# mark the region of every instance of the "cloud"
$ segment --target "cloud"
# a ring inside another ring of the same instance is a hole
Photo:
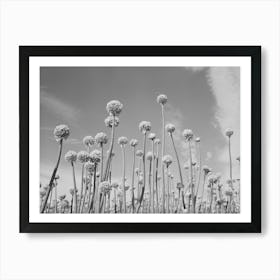
[[[173,106],[169,103],[166,106],[166,124],[170,123],[174,125],[176,129],[173,135],[174,141],[176,146],[179,150],[178,149],[179,156],[183,157],[183,162],[181,162],[182,165],[187,162],[189,161],[189,147],[182,135],[183,130],[187,128],[183,126],[185,122],[184,120],[184,116],[180,109],[178,109]],[[195,145],[193,142],[191,146],[192,154],[192,160],[197,162],[195,149]],[[171,141],[167,141],[167,146],[168,144],[171,146]],[[173,152],[173,147],[171,147],[171,148]]]
[[[211,152],[207,152],[206,155],[205,161],[208,161],[212,159],[213,155]]]
[[[232,141],[232,150],[233,160],[239,155],[240,151],[240,67],[210,67],[207,72],[207,79],[212,92],[214,97],[216,101],[215,116],[215,121],[214,126],[218,127],[225,139],[225,146],[219,149],[218,153],[220,162],[224,163],[228,162],[228,147],[226,142],[227,138],[225,135],[225,130],[229,128],[233,129],[234,133],[231,139]]]
[[[77,121],[77,120],[79,116],[79,111],[73,106],[69,104],[68,104],[64,101],[62,101],[56,97],[52,96],[49,92],[47,92],[45,88],[41,88],[40,98],[41,106],[44,106],[50,113],[55,115],[62,119],[64,121],[69,121],[73,122]]]

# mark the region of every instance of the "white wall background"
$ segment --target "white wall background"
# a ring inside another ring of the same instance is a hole
[[[280,254],[279,167],[279,104],[280,1],[275,0],[255,1],[251,0],[237,1],[143,1],[139,2],[125,1],[7,1],[0,1],[1,85],[1,139],[0,238],[0,279],[9,279],[175,279],[280,279]],[[18,137],[18,45],[104,45],[245,45],[255,44],[263,46],[262,107],[263,143],[263,234],[256,234],[110,234],[19,234]]]

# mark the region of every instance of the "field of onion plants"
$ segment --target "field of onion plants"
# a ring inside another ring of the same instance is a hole
[[[40,213],[105,213],[110,214],[129,213],[133,214],[154,213],[240,213],[240,194],[239,190],[240,180],[233,179],[232,168],[231,141],[234,132],[229,128],[224,132],[228,140],[228,162],[229,178],[221,178],[221,174],[213,172],[210,167],[203,165],[200,153],[201,139],[195,135],[191,129],[185,129],[181,136],[186,142],[189,161],[185,163],[180,162],[176,142],[173,136],[176,128],[173,124],[166,122],[165,117],[165,106],[168,100],[166,95],[161,94],[156,98],[159,105],[159,116],[161,116],[162,129],[160,137],[153,133],[151,121],[142,121],[138,124],[142,139],[129,139],[125,136],[117,137],[117,129],[124,104],[116,100],[111,101],[105,106],[109,116],[105,119],[105,124],[111,131],[110,138],[103,132],[96,133],[95,137],[85,136],[83,140],[85,150],[77,152],[68,150],[64,155],[64,159],[69,163],[69,170],[72,174],[73,180],[73,185],[69,190],[71,197],[70,201],[66,199],[66,194],[58,196],[58,190],[60,186],[59,166],[63,153],[63,144],[71,134],[68,125],[58,125],[54,130],[54,136],[59,146],[58,157],[49,181],[48,185],[44,187],[40,185]],[[112,164],[114,160],[114,149],[121,149],[123,159],[116,164],[122,165],[122,178],[120,182],[112,181]],[[166,154],[166,141],[172,141],[173,155]],[[76,176],[77,169],[81,171],[81,181],[77,183]],[[128,169],[126,163],[128,157],[132,158],[132,166]],[[172,173],[170,169],[171,164],[175,166],[172,170],[177,170]],[[236,160],[240,162],[239,156]]]

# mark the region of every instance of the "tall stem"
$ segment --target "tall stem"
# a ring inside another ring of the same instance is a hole
[[[84,178],[84,163],[82,166],[81,182],[81,187],[80,198],[78,211],[81,213],[81,209],[83,194]]]
[[[94,169],[93,184],[93,193],[91,198],[90,203],[88,210],[88,214],[89,213],[94,209],[93,205],[94,207],[94,203],[96,194],[96,165]]]
[[[103,166],[104,154],[104,150],[102,142],[100,145],[101,149],[101,155],[100,170],[100,175],[99,179],[100,177],[100,182],[102,182],[103,174]],[[109,168],[110,166],[110,159],[109,161]]]
[[[167,213],[170,213],[170,178],[169,174],[168,165],[166,169],[167,177]]]
[[[156,197],[156,212],[159,212],[159,199],[158,184],[158,173],[159,157],[159,144],[157,144],[156,162],[156,168],[155,177]]]
[[[192,213],[195,213],[194,196],[193,181],[193,176],[192,163],[192,159],[191,144],[191,140],[188,140],[189,148],[190,165],[190,181],[191,189],[192,205]]]
[[[123,176],[122,180],[123,188],[123,210],[125,214],[126,212],[126,197],[125,182],[125,148],[123,144],[122,148],[123,162]]]
[[[152,176],[151,172],[152,168],[152,161],[150,161],[149,166],[148,180],[149,188],[149,194],[148,209],[149,213],[151,210],[151,205],[152,189],[151,184]]]
[[[134,201],[134,182],[135,166],[135,145],[133,148],[133,157],[132,172],[131,187],[132,196],[131,198],[132,206],[132,210],[133,214],[135,210]]]
[[[46,195],[41,208],[40,213],[44,213],[46,206],[50,193],[53,183],[53,182],[55,179],[56,174],[60,161],[62,152],[63,140],[62,138],[59,142],[59,153],[56,165],[54,169],[49,183],[49,187],[47,191]]]
[[[55,213],[57,213],[57,183],[55,179]]]
[[[229,138],[229,154],[230,168],[230,179],[231,183],[230,181],[230,185],[232,188],[232,164],[231,149],[231,145],[230,136]]]
[[[164,105],[161,105],[162,121],[162,143],[161,158],[162,176],[162,195],[163,199],[162,204],[162,212],[165,213],[165,187],[164,164],[163,159],[165,151],[165,124],[164,109]]]
[[[171,136],[172,143],[176,158],[179,172],[180,181],[182,189],[182,197],[183,207],[185,208],[184,194],[183,187],[184,187],[183,183],[183,179],[181,167],[180,163],[179,158],[176,147],[174,142],[173,135],[174,134],[170,133],[170,138]],[[178,203],[178,207],[180,204],[181,203]],[[180,196],[179,199],[180,201]]]
[[[74,209],[74,213],[77,213],[77,189],[76,184],[75,171],[74,164],[75,163],[71,162],[72,168],[73,179],[74,189],[74,196],[73,194],[74,198],[74,202],[75,206]]]
[[[154,150],[154,141],[152,141],[152,186],[151,201],[152,213],[154,213],[154,192],[155,176],[154,172],[155,167],[155,163]]]
[[[113,148],[114,144],[115,125],[115,117],[113,116],[112,128],[111,133],[111,141],[108,155],[105,166],[105,170],[102,181],[108,180],[107,179],[109,175],[110,162],[112,155]]]
[[[146,177],[145,162],[146,146],[146,132],[144,133],[143,148],[143,156],[142,160],[143,164],[143,183],[142,190],[140,198],[138,207],[137,212],[139,212],[144,195],[146,181]]]

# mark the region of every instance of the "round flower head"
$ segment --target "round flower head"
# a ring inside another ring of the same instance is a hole
[[[151,133],[148,135],[148,139],[152,140],[153,142],[155,140],[156,136],[156,134],[155,133]]]
[[[114,100],[113,100],[108,103],[107,104],[106,109],[109,114],[113,116],[117,116],[121,113],[123,106],[123,105],[120,101]]]
[[[136,139],[131,139],[130,142],[130,146],[135,147],[138,145],[138,140]]]
[[[137,150],[136,152],[136,156],[141,157],[143,157],[143,151],[141,150]]]
[[[230,196],[232,196],[233,193],[231,189],[230,188],[226,188],[225,191],[225,195]]]
[[[200,142],[200,137],[198,137],[194,140],[198,143]]]
[[[204,165],[202,168],[202,169],[206,175],[207,174],[212,170],[208,167],[209,166]]]
[[[40,190],[40,196],[43,197],[46,195],[46,190]]]
[[[152,152],[148,152],[146,155],[146,159],[149,161],[151,161],[153,157],[153,156]]]
[[[229,180],[226,180],[226,183],[229,185],[231,185],[232,182],[231,179],[227,179]]]
[[[66,161],[71,163],[76,161],[77,157],[77,153],[74,151],[68,151],[65,155],[65,159]]]
[[[114,127],[117,127],[119,124],[119,118],[115,116],[115,117],[111,115],[109,115],[104,121],[106,126],[112,128],[114,123]]]
[[[172,156],[168,155],[165,155],[163,158],[163,162],[165,163],[167,167],[171,164],[173,160]]]
[[[95,149],[96,150],[93,150],[90,154],[90,160],[95,163],[99,163],[101,159],[101,153],[100,151]]]
[[[118,144],[122,146],[125,146],[128,142],[128,141],[127,137],[121,136],[123,137],[119,137],[118,140]]]
[[[227,137],[231,137],[233,134],[233,130],[229,128],[227,130],[226,128],[225,134]]]
[[[186,193],[186,196],[190,198],[192,194],[190,190],[189,189]]]
[[[107,191],[110,187],[110,183],[108,181],[104,181],[99,184],[99,188],[101,192],[106,192],[106,189]]]
[[[157,96],[157,102],[162,105],[165,105],[166,104],[168,99],[166,95],[162,94],[161,94]]]
[[[139,126],[139,130],[144,134],[150,131],[151,129],[151,123],[147,121],[143,121],[141,122],[140,122]]]
[[[85,136],[83,139],[83,144],[87,147],[92,147],[94,145],[95,141],[93,137],[91,136]]]
[[[130,186],[126,185],[125,187],[125,191],[129,190]]]
[[[69,192],[73,197],[74,193],[74,189],[72,187],[69,191]]]
[[[90,162],[86,162],[84,168],[85,166],[85,168],[91,175],[94,171],[96,166],[94,163]]]
[[[209,184],[210,183],[214,183],[218,180],[217,179],[216,175],[212,174],[208,177]]]
[[[77,156],[77,160],[81,163],[83,164],[89,160],[89,153],[85,151],[81,151],[79,152],[78,152]]]
[[[59,142],[61,140],[65,140],[69,137],[70,133],[70,130],[68,126],[63,124],[61,125],[56,126],[53,133],[56,140],[57,141]]]
[[[156,138],[154,142],[154,143],[159,145],[161,143],[159,138]]]
[[[167,124],[165,128],[166,128],[166,131],[170,134],[174,133],[175,129],[175,126],[172,124]]]
[[[182,183],[180,182],[178,182],[177,185],[177,189],[182,189],[184,187]]]
[[[120,185],[116,182],[113,182],[111,185],[112,188],[117,189],[119,186]]]
[[[108,138],[106,134],[103,132],[99,132],[101,133],[97,133],[95,137],[95,140],[97,144],[102,145],[106,144],[108,142]]]
[[[193,134],[192,130],[188,129],[186,129],[183,131],[183,135],[186,140],[191,140],[193,138]]]
[[[66,195],[60,195],[59,198],[60,201],[64,200],[66,197]]]

